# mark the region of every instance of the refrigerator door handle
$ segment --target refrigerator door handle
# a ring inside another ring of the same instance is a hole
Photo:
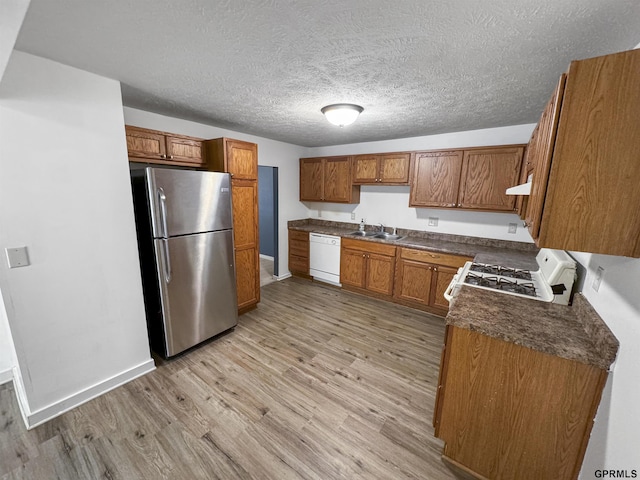
[[[163,189],[160,186],[157,190],[158,200],[159,198],[161,222],[162,227],[162,237],[166,239],[168,236],[167,217],[166,196]]]
[[[170,260],[168,240],[167,238],[163,238],[162,241],[163,246],[164,268],[164,273],[165,283],[170,283],[171,279],[171,265]]]

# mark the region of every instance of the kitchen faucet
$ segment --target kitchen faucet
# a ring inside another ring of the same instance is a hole
[[[379,225],[380,225],[380,232],[383,233],[384,233],[384,226],[381,222]]]

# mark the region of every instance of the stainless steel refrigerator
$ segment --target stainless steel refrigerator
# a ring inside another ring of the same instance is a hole
[[[230,174],[201,171],[149,167],[131,171],[132,185],[145,304],[151,349],[166,358],[173,356],[235,326],[237,322],[237,303],[234,258]]]

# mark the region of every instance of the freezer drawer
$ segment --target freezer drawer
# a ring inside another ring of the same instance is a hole
[[[219,231],[154,240],[160,299],[161,315],[155,318],[155,324],[149,325],[150,329],[156,329],[156,335],[150,335],[158,339],[157,329],[161,329],[165,341],[164,354],[169,357],[177,354],[236,325],[237,321],[237,304],[233,249],[233,230]]]

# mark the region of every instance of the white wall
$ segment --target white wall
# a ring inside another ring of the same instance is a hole
[[[607,324],[619,341],[620,345],[618,356],[609,377],[596,418],[590,442],[588,446],[580,478],[589,479],[594,478],[595,469],[635,469],[640,473],[640,466],[638,453],[640,445],[640,384],[639,380],[640,370],[640,299],[638,287],[640,283],[640,259],[583,253],[571,252],[572,256],[587,270],[582,289],[584,295]],[[592,286],[598,266],[604,268],[603,280],[597,293]]]
[[[356,221],[365,218],[367,224],[376,224],[381,223],[390,226],[443,233],[492,238],[525,242],[533,242],[517,215],[513,214],[474,212],[450,209],[409,208],[409,187],[362,186],[360,204],[353,205],[328,204],[316,202],[305,202],[309,210],[309,216],[315,218],[320,216],[324,219],[351,222],[351,214],[355,213]],[[523,125],[402,139],[324,147],[308,148],[305,156],[316,156],[392,152],[510,144],[527,143],[536,124]],[[428,217],[438,217],[438,227],[428,226]],[[515,234],[508,234],[509,223],[514,223],[518,226]]]
[[[306,148],[242,133],[166,116],[126,107],[124,107],[124,116],[126,124],[136,126],[203,138],[212,138],[227,137],[252,142],[258,144],[258,161],[259,165],[278,167],[278,198],[279,272],[281,277],[286,276],[288,271],[288,242],[287,221],[297,219],[306,218],[308,214],[306,207],[299,200],[299,158],[305,156]]]
[[[1,80],[13,50],[20,28],[22,24],[31,0],[2,0],[0,3],[0,80]]]
[[[120,89],[120,83],[14,50],[0,87],[0,249],[27,245],[31,265],[9,270],[3,251],[0,260],[0,285],[18,364],[16,388],[28,425],[32,426],[154,368],[149,352],[136,242]]]

